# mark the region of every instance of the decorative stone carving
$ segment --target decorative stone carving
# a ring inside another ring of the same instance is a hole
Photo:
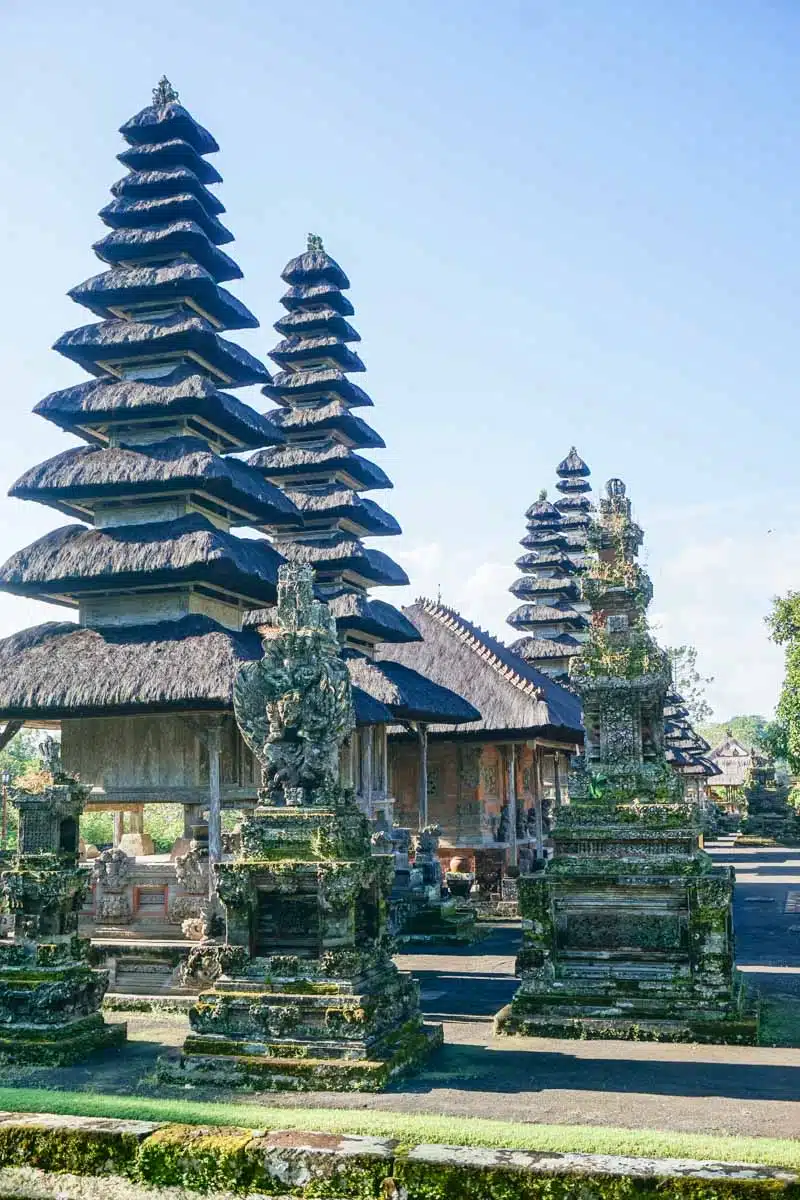
[[[92,871],[92,876],[95,882],[101,885],[104,892],[111,893],[122,892],[128,885],[133,863],[131,858],[122,850],[118,848],[104,850],[93,862]]]
[[[209,864],[207,852],[200,850],[191,850],[190,852],[175,859],[175,865],[176,877],[179,884],[186,892],[204,895],[208,892]]]
[[[234,683],[235,712],[243,734],[262,766],[264,784],[256,811],[242,823],[240,849],[235,858],[214,865],[217,894],[226,912],[225,943],[206,939],[190,952],[184,979],[217,984],[201,994],[190,1014],[192,1032],[185,1043],[177,1074],[179,1080],[305,1089],[341,1088],[375,1090],[414,1065],[441,1036],[440,1027],[426,1028],[420,1019],[417,985],[393,966],[387,924],[387,903],[394,876],[394,859],[383,839],[371,842],[369,824],[339,780],[339,747],[354,728],[350,686],[328,609],[313,598],[313,573],[309,567],[282,566],[279,573],[277,624],[264,639],[264,660],[244,666]]]
[[[131,920],[132,911],[130,902],[126,894],[107,893],[101,896],[98,902],[97,911],[98,921],[119,924],[125,924]]]
[[[670,681],[667,659],[649,633],[646,614],[652,591],[649,579],[636,560],[643,533],[633,522],[623,483],[612,479],[587,538],[593,553],[581,588],[593,614],[589,638],[570,666],[573,684],[582,701],[586,733],[584,751],[572,764],[569,804],[558,809],[553,830],[554,855],[542,872],[518,879],[519,908],[523,921],[523,946],[516,963],[521,982],[511,1004],[496,1017],[497,1032],[539,1036],[626,1037],[707,1042],[754,1042],[757,1035],[757,1017],[733,968],[732,868],[716,868],[700,847],[699,813],[683,800],[680,778],[669,767],[663,749],[664,701]]]

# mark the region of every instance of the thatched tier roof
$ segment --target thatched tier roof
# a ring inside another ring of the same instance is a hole
[[[304,363],[321,359],[335,363],[341,370],[349,372],[362,372],[366,370],[364,363],[357,354],[349,349],[347,345],[336,336],[290,336],[278,343],[270,353],[269,357],[280,367],[296,365],[302,370]]]
[[[346,405],[338,398],[312,406],[303,406],[287,409],[278,408],[265,413],[265,418],[279,430],[287,434],[295,432],[310,433],[321,433],[333,431],[340,433],[352,448],[361,449],[385,448],[385,442],[364,420],[352,414]]]
[[[220,245],[232,242],[235,238],[228,228],[215,217],[206,212],[202,204],[191,193],[180,193],[170,197],[136,198],[123,197],[112,201],[98,212],[105,225],[115,229],[138,229],[163,223],[186,220],[192,221],[200,227],[213,244]]]
[[[573,600],[580,598],[580,590],[574,579],[568,578],[544,577],[526,575],[519,578],[510,586],[509,591],[520,599],[550,596]]]
[[[328,533],[304,536],[300,534],[284,536],[279,528],[274,535],[275,548],[292,564],[305,563],[312,565],[317,571],[319,583],[328,575],[338,575],[344,572],[355,574],[367,584],[377,586],[403,586],[409,583],[407,575],[389,556],[380,551],[364,547],[358,538],[336,529]]]
[[[361,337],[351,324],[336,310],[329,306],[325,306],[308,310],[300,309],[292,310],[273,324],[276,331],[290,337],[294,335],[306,335],[319,332],[343,342],[359,342]]]
[[[63,597],[70,601],[94,592],[116,593],[138,588],[164,585],[171,587],[200,584],[231,594],[254,606],[272,603],[276,597],[277,573],[282,559],[266,540],[244,539],[220,530],[196,512],[177,519],[140,525],[92,529],[73,524],[53,531],[12,556],[0,569],[0,588],[19,595]]]
[[[176,258],[185,255],[197,262],[207,270],[218,283],[242,278],[242,272],[234,260],[213,245],[205,231],[193,220],[174,220],[167,225],[137,229],[125,229],[113,230],[93,245],[93,249],[100,259],[112,265],[125,264],[135,264],[143,260]]]
[[[521,570],[553,569],[564,575],[574,575],[579,570],[570,558],[556,549],[530,550],[515,560],[515,565]]]
[[[340,520],[347,521],[348,525],[357,527],[357,536],[389,536],[401,534],[402,530],[395,518],[372,500],[338,484],[329,484],[320,489],[307,491],[286,485],[284,491],[302,514],[306,525],[313,523],[317,525],[322,521],[329,521],[333,524]]]
[[[204,155],[218,151],[219,147],[212,135],[200,125],[176,99],[162,106],[148,106],[123,124],[119,131],[130,145],[152,144],[169,141],[177,138],[189,143],[198,154]]]
[[[222,183],[222,177],[213,165],[200,156],[190,143],[180,138],[173,138],[164,142],[130,146],[117,155],[117,159],[127,167],[133,170],[161,170],[178,166],[186,167],[204,184]]]
[[[0,719],[55,720],[92,716],[126,715],[187,710],[231,710],[234,677],[242,665],[262,658],[261,640],[254,628],[234,632],[201,615],[147,626],[93,629],[69,623],[46,623],[0,641]],[[353,703],[357,724],[386,724],[394,715],[375,698],[354,686]]]
[[[729,733],[720,745],[712,749],[708,755],[709,761],[718,768],[720,774],[715,778],[714,786],[737,788],[745,787],[755,760],[755,755]]]
[[[232,683],[240,665],[263,656],[259,635],[249,630],[238,633],[224,628],[206,616],[194,615],[178,620],[136,627],[87,628],[68,623],[47,623],[0,640],[0,714],[8,717],[50,719],[184,709],[220,709],[232,706]]]
[[[442,686],[401,662],[369,659],[355,651],[347,649],[344,653],[352,682],[388,708],[396,719],[427,722],[450,727],[471,723],[480,719],[480,713],[474,706],[446,686]]]
[[[591,491],[591,486],[587,480],[577,476],[560,479],[556,484],[556,488],[565,495],[578,495],[587,493]]]
[[[326,368],[314,370],[302,370],[277,373],[271,383],[262,389],[265,395],[283,405],[289,407],[299,402],[306,403],[319,397],[320,401],[326,403],[331,400],[339,400],[350,407],[372,407],[373,403],[370,397],[359,387],[350,381],[342,371],[334,368]]]
[[[403,611],[421,633],[423,640],[415,644],[379,647],[378,654],[383,665],[406,665],[464,697],[481,715],[480,722],[465,728],[464,734],[509,731],[555,736],[572,743],[581,739],[580,705],[578,699],[520,658],[501,642],[444,605],[428,600],[420,600]],[[432,732],[446,732],[435,725]]]
[[[573,519],[577,519],[577,515],[580,514],[582,519],[588,522],[591,518],[590,516],[592,505],[591,501],[585,493],[574,493],[566,496],[558,500],[555,505],[556,509],[559,514],[569,514]]]
[[[157,322],[112,320],[84,326],[67,332],[54,343],[55,349],[94,375],[111,374],[104,364],[113,363],[133,365],[138,361],[177,357],[184,355],[201,359],[228,386],[241,386],[268,381],[269,373],[261,362],[238,345],[220,336],[209,322],[203,318],[179,312]]]
[[[188,192],[194,196],[208,215],[218,215],[225,212],[225,207],[216,195],[207,189],[191,169],[183,166],[147,170],[134,170],[112,185],[111,192],[116,198],[147,199],[156,199],[169,197]]]
[[[236,398],[218,390],[208,377],[182,365],[156,382],[96,379],[50,394],[35,407],[35,412],[63,428],[100,444],[108,442],[108,431],[141,423],[177,421],[190,416],[199,430],[209,433],[226,451],[254,448],[280,441],[283,436],[279,427]]]
[[[282,486],[287,486],[293,478],[307,479],[312,474],[320,477],[321,481],[332,475],[347,482],[350,486],[363,490],[392,488],[392,482],[381,468],[337,441],[329,438],[328,445],[312,448],[300,443],[264,449],[255,453],[248,461],[249,465],[264,474],[268,479],[280,481]]]
[[[283,270],[281,277],[286,283],[293,285],[316,285],[322,283],[327,283],[341,289],[349,289],[350,281],[338,263],[324,250],[307,250],[306,252],[292,259]]]
[[[339,287],[326,281],[314,284],[300,284],[290,287],[281,298],[282,305],[289,311],[300,309],[309,304],[324,304],[346,317],[353,315],[354,309],[349,299],[340,291]]]
[[[72,288],[68,294],[73,300],[104,318],[115,317],[110,308],[122,309],[143,304],[151,305],[183,299],[192,301],[224,329],[257,328],[259,322],[246,306],[228,290],[216,283],[211,274],[198,264],[186,261],[177,261],[165,266],[117,267],[101,273]]]
[[[97,504],[121,498],[156,497],[191,494],[209,496],[228,511],[233,524],[279,524],[298,519],[297,511],[285,495],[242,462],[214,454],[200,438],[172,437],[159,442],[136,447],[79,447],[70,449],[27,471],[12,487],[10,495],[51,505],[72,516],[82,517],[87,512],[93,512]]]
[[[553,503],[545,498],[536,501],[527,509],[525,514],[527,521],[536,523],[551,524],[557,524],[560,518],[560,513]]]
[[[585,477],[590,475],[590,469],[577,452],[575,447],[573,446],[566,457],[558,464],[557,473],[561,478],[574,477]]]
[[[547,548],[564,548],[567,544],[567,540],[563,532],[559,529],[546,529],[534,527],[521,539],[519,544],[528,549]]]
[[[552,659],[573,657],[581,652],[582,647],[576,639],[566,633],[554,638],[523,637],[515,640],[511,645],[510,650],[530,663],[542,659]]]
[[[573,609],[567,606],[544,604],[523,604],[513,611],[508,618],[508,623],[514,627],[523,629],[540,625],[558,624],[566,630],[580,630],[588,626],[588,620]]]
[[[403,642],[421,640],[419,632],[400,610],[383,601],[373,600],[363,594],[347,589],[331,596],[325,588],[324,598],[336,620],[338,633],[358,632],[379,642]],[[269,626],[275,624],[274,609],[251,610],[243,616],[243,624],[247,627]]]

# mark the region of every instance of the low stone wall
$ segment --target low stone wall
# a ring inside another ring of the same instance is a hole
[[[79,1117],[0,1113],[0,1198],[73,1200],[183,1200],[198,1192],[222,1200],[237,1196],[326,1197],[330,1200],[588,1200],[634,1200],[638,1197],[668,1197],[675,1200],[795,1200],[800,1194],[800,1175],[793,1171],[755,1165],[485,1149],[431,1144],[410,1147],[385,1138],[281,1130],[259,1131]]]

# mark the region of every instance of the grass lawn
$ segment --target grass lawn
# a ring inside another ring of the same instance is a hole
[[[29,1088],[0,1088],[0,1110],[8,1112],[34,1112],[160,1121],[201,1125],[364,1134],[397,1138],[403,1144],[433,1143],[556,1152],[577,1152],[632,1156],[746,1162],[800,1169],[800,1141],[790,1139],[711,1136],[604,1127],[545,1125],[483,1119],[328,1109],[284,1108],[163,1099],[101,1095],[96,1093]]]

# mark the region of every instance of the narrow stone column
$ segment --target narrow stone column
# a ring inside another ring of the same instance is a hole
[[[362,729],[361,736],[361,764],[362,786],[362,796],[365,814],[369,820],[373,820],[372,803],[373,789],[372,785],[373,755],[372,750],[373,726],[367,726]]]
[[[543,858],[544,849],[543,844],[543,813],[544,793],[541,756],[540,750],[537,746],[534,751],[533,777],[535,796],[535,831],[537,860]]]
[[[209,809],[208,820],[209,842],[209,863],[212,865],[221,861],[222,853],[220,756],[221,758],[221,725],[215,724],[209,727],[207,737],[209,764]],[[209,897],[214,895],[214,882],[213,871],[209,870]]]
[[[516,866],[518,861],[517,828],[516,762],[516,755],[514,743],[510,743],[503,748],[506,761],[506,803],[509,821],[509,833],[508,837],[509,849],[509,864]]]
[[[117,849],[124,833],[124,811],[115,811],[113,814],[113,847]]]

